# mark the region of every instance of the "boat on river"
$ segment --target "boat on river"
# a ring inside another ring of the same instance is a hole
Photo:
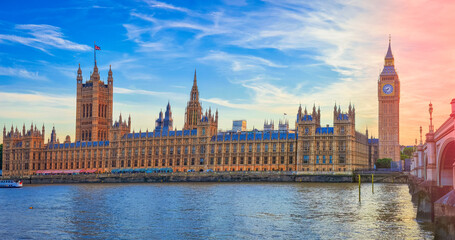
[[[23,185],[23,181],[21,180],[16,180],[18,181],[12,180],[0,180],[0,188],[21,188]]]

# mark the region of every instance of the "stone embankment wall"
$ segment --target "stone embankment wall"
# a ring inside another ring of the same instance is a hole
[[[43,184],[92,183],[140,183],[149,182],[153,183],[162,182],[352,182],[353,180],[352,175],[309,175],[286,173],[243,173],[237,172],[235,173],[230,172],[226,173],[161,173],[147,174],[143,173],[129,174],[102,174],[58,175],[32,176],[23,178],[24,184]]]
[[[417,219],[423,221],[434,222],[435,230],[435,239],[455,239],[455,193],[451,186],[440,187],[434,182],[428,182],[413,176],[409,180],[409,191],[412,196],[412,200],[417,206]]]
[[[195,172],[193,173],[184,173],[152,173],[148,174],[144,173],[124,174],[91,174],[69,175],[38,175],[16,178],[12,177],[12,179],[22,179],[25,184],[61,184],[84,183],[119,183],[168,182],[320,182],[335,183],[340,182],[349,183],[358,181],[358,174],[317,174],[286,172],[226,172],[204,173]],[[407,183],[407,176],[403,174],[374,174],[374,182],[399,183]],[[360,174],[363,183],[371,182],[372,174]]]

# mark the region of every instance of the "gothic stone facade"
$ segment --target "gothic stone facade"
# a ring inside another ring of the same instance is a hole
[[[391,48],[390,39],[387,53],[385,57],[385,61],[383,70],[380,75],[380,78],[378,82],[378,101],[379,105],[378,109],[379,111],[378,118],[379,146],[379,158],[390,158],[394,161],[400,161],[399,128],[399,114],[400,92],[400,83],[397,72],[395,71],[394,60]]]
[[[118,121],[108,125],[107,139],[92,134],[92,140],[82,140],[82,136],[72,143],[68,136],[64,142],[58,141],[54,128],[50,141],[45,145],[44,126],[41,132],[32,126],[29,131],[20,132],[12,129],[8,133],[4,127],[3,174],[9,176],[20,176],[33,174],[39,170],[99,169],[105,171],[121,168],[171,168],[175,171],[203,171],[209,169],[216,171],[300,171],[325,173],[340,172],[347,172],[368,167],[368,136],[355,131],[355,108],[349,106],[348,112],[343,112],[335,106],[333,114],[334,118],[333,127],[320,127],[320,110],[314,107],[311,114],[299,107],[295,130],[276,131],[272,130],[241,132],[218,132],[218,111],[213,115],[210,108],[204,115],[198,98],[199,94],[195,75],[188,105],[186,112],[184,130],[131,132],[131,118],[126,122],[120,116]],[[108,107],[105,114],[112,114],[112,108]],[[107,121],[112,116],[104,115]]]

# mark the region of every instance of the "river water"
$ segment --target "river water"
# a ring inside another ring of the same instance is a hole
[[[374,195],[371,190],[371,184],[362,184],[362,202],[358,201],[358,184],[302,183],[163,183],[159,184],[88,184],[66,185],[28,185],[20,189],[0,189],[0,239],[195,239],[433,239],[432,225],[416,222],[416,207],[412,204],[407,185],[401,184],[374,184]]]

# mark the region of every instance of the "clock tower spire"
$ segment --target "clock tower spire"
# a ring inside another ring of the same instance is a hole
[[[384,67],[378,82],[378,119],[379,147],[379,158],[390,158],[394,161],[400,161],[399,129],[399,114],[400,92],[400,83],[398,75],[395,69],[394,60],[391,47],[391,39],[389,35],[389,45],[384,61]]]

